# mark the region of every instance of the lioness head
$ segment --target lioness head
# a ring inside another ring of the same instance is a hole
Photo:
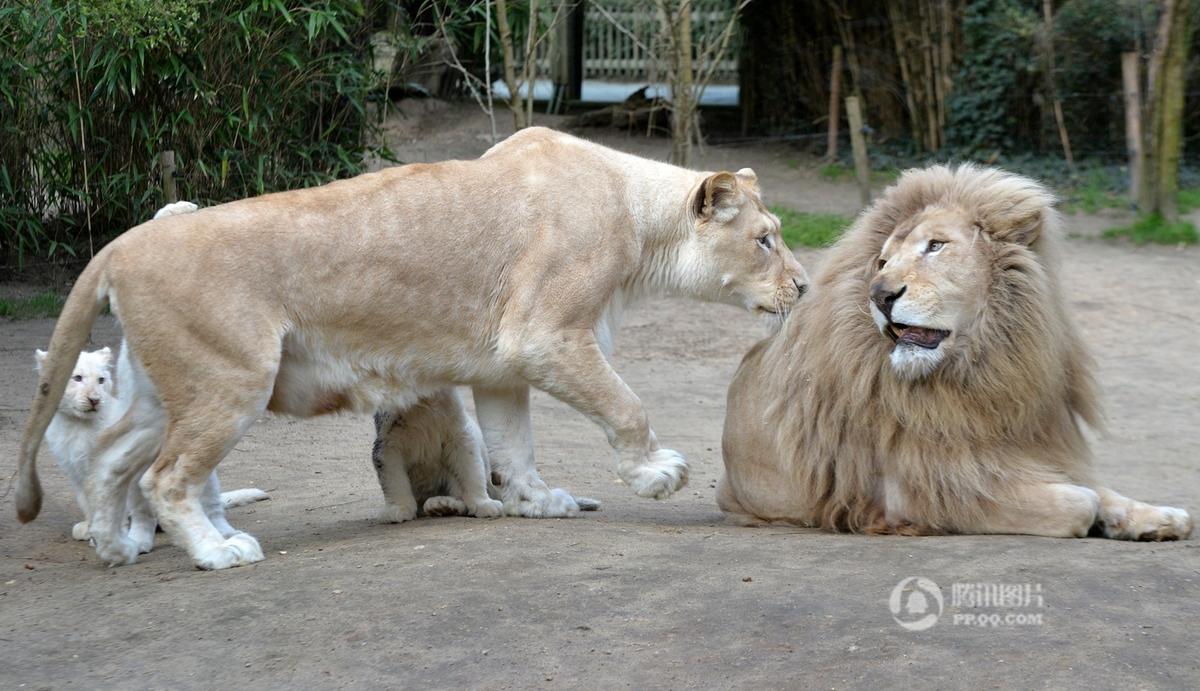
[[[760,197],[755,172],[746,167],[736,173],[718,172],[706,178],[695,193],[692,202],[695,250],[685,260],[698,294],[710,300],[732,304],[765,314],[785,315],[806,290],[809,280],[805,271],[782,240],[779,219],[766,208]]]
[[[976,331],[994,288],[995,268],[1003,246],[1027,246],[1035,240],[1041,227],[1043,209],[1033,204],[1040,200],[1029,194],[1022,204],[1008,204],[1008,209],[1019,213],[998,213],[991,209],[966,208],[953,204],[932,204],[900,222],[885,241],[874,263],[868,298],[869,309],[882,336],[892,342],[890,361],[895,372],[906,379],[917,379],[931,374]],[[1027,182],[1012,176],[1017,183]]]

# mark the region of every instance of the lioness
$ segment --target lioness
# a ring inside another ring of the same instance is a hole
[[[1183,510],[1135,502],[1106,488],[1094,479],[1081,423],[1096,425],[1099,418],[1090,360],[1065,307],[1055,261],[1060,225],[1051,194],[1031,180],[999,171],[968,166],[908,171],[864,214],[828,254],[810,296],[797,307],[780,332],[756,345],[742,362],[729,390],[723,445],[726,474],[717,492],[720,507],[739,522],[783,521],[838,530],[915,533],[1014,533],[1079,538],[1093,532],[1113,539],[1185,539],[1192,530],[1192,518]]]
[[[306,417],[340,411],[398,410],[451,384],[470,384],[502,501],[524,515],[566,515],[575,503],[545,486],[533,465],[527,386],[538,386],[586,415],[603,427],[618,457],[617,473],[640,496],[664,498],[686,483],[687,464],[678,453],[659,446],[638,399],[610,367],[605,355],[622,306],[646,292],[668,292],[774,313],[786,310],[804,290],[806,275],[781,241],[778,220],[763,207],[752,171],[701,173],[642,159],[545,129],[531,128],[514,135],[477,160],[408,165],[304,190],[273,194],[166,218],[132,229],[98,252],[75,283],[55,330],[22,441],[17,492],[18,518],[25,523],[38,515],[41,496],[35,468],[36,448],[94,319],[107,302],[121,322],[136,373],[128,384],[138,401],[108,433],[87,491],[97,552],[109,564],[132,563],[138,551],[122,531],[117,508],[128,482],[149,464],[141,482],[166,532],[204,569],[227,568],[263,559],[257,540],[243,532],[223,536],[203,514],[197,496],[209,473],[264,410]],[[164,439],[155,459],[149,442]]]

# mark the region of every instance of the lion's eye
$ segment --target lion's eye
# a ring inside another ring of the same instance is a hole
[[[764,236],[761,236],[756,239],[757,244],[764,249],[771,250],[773,247],[772,238],[768,235]]]
[[[926,253],[934,253],[938,251],[946,244],[942,241],[936,240],[930,240],[927,246]]]
[[[76,382],[81,382],[84,380],[83,379],[82,375],[75,375],[71,378]]]
[[[877,270],[882,270],[886,265],[887,261],[886,259],[881,257],[878,261],[877,264]]]

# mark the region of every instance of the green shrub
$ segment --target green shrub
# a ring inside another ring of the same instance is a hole
[[[370,26],[361,0],[255,0],[251,2],[175,0],[17,0],[0,9],[0,258],[0,262],[21,266],[31,259],[60,261],[69,256],[83,256],[123,230],[148,219],[162,203],[156,156],[165,149],[176,152],[178,196],[206,205],[277,190],[311,185],[359,173],[373,151],[366,99],[372,70],[364,48]]]
[[[19,319],[27,319],[53,317],[58,315],[65,301],[65,296],[55,292],[44,292],[30,297],[6,299],[0,299],[0,318]]]
[[[1140,218],[1129,226],[1108,229],[1102,234],[1108,238],[1128,238],[1136,245],[1144,245],[1148,243],[1169,245],[1180,244],[1196,244],[1200,238],[1195,227],[1190,223],[1182,221],[1174,223],[1167,222],[1161,215],[1151,214]]]
[[[812,247],[825,247],[833,244],[851,223],[850,219],[839,215],[804,212],[781,206],[773,206],[769,209],[781,219],[781,233],[786,243],[790,246],[802,245]]]

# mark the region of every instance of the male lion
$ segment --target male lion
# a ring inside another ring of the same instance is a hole
[[[782,521],[837,530],[914,533],[1007,533],[1081,538],[1093,531],[1108,538],[1154,540],[1187,538],[1193,523],[1186,511],[1133,501],[1099,485],[1093,477],[1081,422],[1096,426],[1098,413],[1090,360],[1069,318],[1055,271],[1059,221],[1051,194],[1033,181],[1007,173],[965,165],[909,171],[865,213],[830,252],[808,298],[799,304],[780,332],[756,345],[744,358],[729,391],[723,445],[726,474],[717,493],[719,506],[734,519],[748,523]]]
[[[122,530],[119,511],[127,484],[148,465],[141,482],[165,531],[202,568],[227,568],[263,559],[258,542],[246,533],[220,533],[199,506],[199,493],[210,472],[265,410],[305,417],[339,411],[400,410],[453,384],[472,384],[485,443],[505,506],[523,515],[564,515],[577,508],[570,496],[546,488],[533,465],[527,386],[536,385],[588,416],[604,429],[618,457],[618,474],[641,496],[664,498],[685,484],[687,465],[678,453],[659,446],[640,403],[605,358],[621,307],[646,292],[669,292],[771,312],[785,311],[800,295],[807,277],[779,238],[779,221],[762,206],[752,170],[706,174],[643,159],[540,128],[515,134],[477,160],[408,165],[308,189],[262,196],[153,221],[126,232],[99,252],[76,281],[54,332],[21,445],[16,509],[23,523],[38,515],[41,495],[35,468],[36,449],[95,318],[107,302],[121,321],[134,372],[122,385],[136,399],[129,414],[107,431],[87,491],[96,550],[108,564],[132,563],[138,551]]]

